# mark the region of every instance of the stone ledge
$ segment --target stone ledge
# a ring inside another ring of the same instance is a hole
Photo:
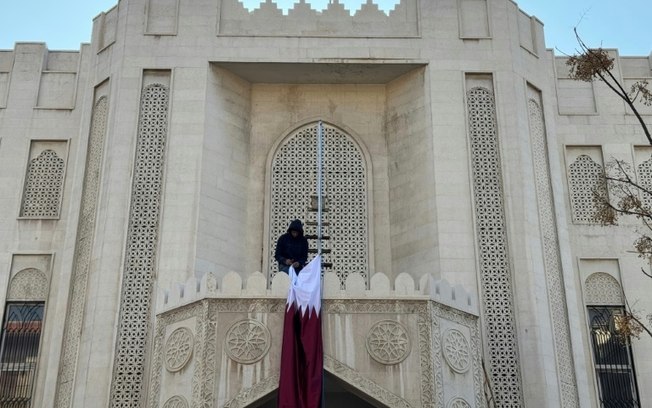
[[[397,275],[392,288],[389,277],[380,271],[371,276],[369,289],[361,273],[352,273],[346,278],[344,290],[340,286],[339,276],[332,272],[326,272],[322,280],[323,299],[430,299],[475,316],[479,315],[476,295],[468,291],[461,285],[452,285],[444,279],[440,280],[429,274],[422,277],[417,288],[413,277],[406,273]],[[162,313],[205,298],[286,298],[289,287],[289,276],[283,273],[278,274],[272,279],[271,287],[267,289],[267,278],[260,272],[253,272],[243,280],[240,274],[232,271],[225,275],[220,283],[212,273],[207,273],[199,280],[193,277],[182,283],[173,284],[170,288],[160,290],[157,297],[156,314]]]

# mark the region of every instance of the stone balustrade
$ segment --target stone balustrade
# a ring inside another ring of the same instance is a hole
[[[476,295],[468,291],[460,285],[452,285],[444,279],[438,280],[432,275],[424,275],[417,284],[412,276],[406,273],[399,274],[391,286],[389,277],[380,271],[371,276],[368,288],[363,276],[358,273],[352,273],[346,278],[344,289],[340,289],[340,278],[334,272],[326,272],[323,277],[323,299],[333,299],[426,298],[476,316],[479,315]],[[170,288],[158,290],[157,314],[206,298],[282,298],[287,296],[290,282],[287,274],[279,273],[273,277],[271,287],[267,288],[267,278],[259,271],[252,273],[243,280],[242,276],[234,271],[226,274],[220,283],[212,273],[207,273],[199,280],[193,277],[182,283],[172,284]]]

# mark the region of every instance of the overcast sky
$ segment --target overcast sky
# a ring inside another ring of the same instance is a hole
[[[652,50],[652,0],[519,0],[519,5],[523,10],[538,17],[545,24],[546,44],[549,48],[557,48],[566,53],[572,53],[576,47],[573,31],[573,27],[579,23],[579,31],[589,46],[600,46],[619,49],[622,55],[649,55]],[[0,49],[12,49],[16,41],[34,41],[47,42],[49,49],[78,49],[80,43],[90,41],[92,18],[116,4],[116,0],[0,0]],[[377,0],[383,10],[390,10],[398,0]],[[366,0],[343,0],[346,5],[353,9],[359,8]],[[329,0],[308,0],[318,9],[325,7]],[[277,0],[281,7],[287,9],[294,0]],[[248,7],[254,7],[262,0],[243,0]]]

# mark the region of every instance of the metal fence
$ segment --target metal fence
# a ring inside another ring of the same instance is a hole
[[[616,307],[589,307],[590,328],[596,374],[600,395],[600,406],[606,408],[627,408],[640,407],[630,344],[630,339],[618,334],[617,326],[618,322],[617,316],[622,315],[624,309]]]
[[[29,408],[31,404],[32,392],[34,387],[39,345],[41,334],[44,307],[44,303],[7,303],[6,312],[2,330],[0,345],[0,408]]]

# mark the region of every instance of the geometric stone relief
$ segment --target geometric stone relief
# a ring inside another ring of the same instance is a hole
[[[457,397],[459,398],[454,398],[448,403],[446,408],[471,408],[471,406],[467,401],[462,398]]]
[[[471,147],[475,211],[475,223],[479,254],[479,262],[481,287],[489,377],[492,383],[497,407],[522,407],[523,403],[519,357],[515,318],[511,269],[508,250],[502,181],[501,164],[497,130],[494,95],[490,89],[492,85],[491,78],[482,78],[469,75],[466,82],[470,85],[482,81],[482,86],[471,86],[467,93],[468,125]]]
[[[457,373],[464,373],[469,370],[471,362],[470,348],[469,343],[464,334],[458,330],[454,329],[449,329],[444,335],[442,345],[444,358],[450,367]]]
[[[652,191],[652,155],[648,153],[648,158],[637,166],[638,183],[644,188],[649,191]],[[644,205],[648,208],[652,208],[652,196],[649,194],[641,194],[641,198]],[[639,151],[643,150],[641,147],[636,149],[638,155]]]
[[[49,287],[48,279],[45,273],[35,268],[27,268],[16,273],[11,280],[8,291],[7,301],[46,301]]]
[[[361,150],[351,137],[339,129],[329,124],[323,123],[323,148],[322,152],[323,174],[322,188],[324,196],[328,198],[328,231],[329,239],[323,242],[324,248],[328,250],[323,257],[323,264],[332,264],[330,271],[336,273],[343,288],[349,274],[360,273],[368,283],[368,193],[367,170],[364,156]],[[317,157],[317,123],[310,123],[294,131],[278,148],[274,155],[271,167],[270,227],[268,260],[270,283],[278,271],[278,265],[274,258],[276,242],[279,236],[287,231],[289,220],[302,217],[305,224],[304,231],[306,235],[317,235],[315,223],[310,223],[317,212],[311,211],[311,196],[316,195]]]
[[[189,406],[187,400],[182,396],[173,396],[164,403],[163,408],[188,408]]]
[[[235,323],[229,328],[226,334],[224,342],[224,348],[228,356],[233,360],[242,364],[252,364],[262,359],[268,352],[271,345],[271,335],[267,327],[262,323],[256,320],[251,319],[247,319]]]
[[[55,218],[59,217],[59,213],[63,188],[63,184],[65,161],[53,150],[47,149],[40,152],[38,156],[30,160],[25,181],[22,201],[20,213],[20,217],[33,218]],[[33,141],[32,148],[35,148]]]
[[[57,408],[70,408],[78,352],[87,293],[89,271],[92,253],[93,238],[101,176],[101,169],[106,132],[108,113],[108,100],[107,96],[101,96],[97,100],[93,109],[88,145],[77,231],[74,262],[71,274],[70,293],[71,293],[65,322],[63,348],[57,389],[55,399]]]
[[[411,348],[409,335],[405,327],[396,321],[388,320],[383,320],[373,325],[368,332],[366,339],[366,347],[368,352],[373,359],[381,364],[390,365],[397,364],[404,360],[410,353]]]
[[[553,336],[555,343],[555,353],[562,400],[560,405],[570,408],[579,406],[579,397],[576,384],[574,359],[573,359],[565,291],[565,287],[561,259],[551,183],[544,115],[540,104],[541,96],[538,90],[529,87],[530,98],[528,102],[528,109],[536,191],[540,225],[543,244],[544,265],[550,314],[553,325]]]
[[[233,359],[228,350],[231,339],[241,339],[234,343],[237,350],[263,350],[262,341],[242,341],[247,338],[260,339],[260,329],[268,329],[260,320],[246,319],[237,321],[224,332],[222,342],[215,337],[221,332],[218,323],[224,318],[228,319],[235,313],[275,316],[282,316],[285,310],[285,297],[258,298],[228,296],[197,299],[193,303],[179,305],[157,315],[153,349],[149,399],[149,408],[160,408],[171,395],[191,395],[179,389],[166,393],[165,385],[180,380],[165,370],[165,353],[166,335],[171,327],[188,326],[189,319],[195,319],[195,338],[192,365],[188,364],[185,369],[192,367],[192,400],[188,399],[188,405],[194,407],[220,407],[231,408],[248,406],[269,395],[278,387],[278,372],[263,363],[254,367],[242,367],[236,370],[254,370],[257,380],[240,384],[241,379],[231,378],[239,383],[224,383],[229,379],[220,375],[225,366],[225,358]],[[416,317],[418,336],[414,336],[414,350],[419,356],[411,363],[419,372],[420,384],[412,388],[417,394],[405,394],[390,383],[369,378],[365,372],[350,366],[325,352],[324,368],[335,377],[384,406],[397,408],[422,407],[426,408],[446,407],[440,374],[436,383],[435,376],[441,368],[442,349],[439,335],[433,336],[434,321],[453,322],[471,333],[467,338],[473,375],[466,375],[469,394],[450,396],[469,398],[475,394],[475,406],[484,407],[478,317],[421,297],[413,299],[378,298],[370,299],[325,299],[322,308],[325,319],[360,314],[373,317],[379,314],[408,315]],[[380,330],[385,333],[400,333],[393,320],[388,325],[393,330]],[[280,327],[274,327],[272,333],[276,336],[281,336]],[[273,354],[270,362],[273,367],[279,354]],[[398,335],[402,345],[407,336]],[[221,345],[225,349],[221,357]],[[225,387],[233,390],[225,393]],[[263,354],[258,351],[253,355]]]
[[[568,172],[572,214],[574,223],[595,223],[594,216],[596,212],[597,208],[595,200],[596,194],[600,197],[607,197],[607,188],[602,165],[594,161],[589,155],[581,154],[569,165]]]
[[[155,270],[160,218],[164,167],[164,157],[168,124],[169,87],[159,83],[152,83],[143,87],[142,92],[132,181],[131,200],[128,223],[122,282],[121,301],[118,319],[119,324],[117,336],[111,392],[110,407],[140,407],[143,397],[143,385],[146,381],[147,370],[145,366],[149,332],[152,293]],[[157,74],[146,72],[142,80],[150,80]],[[155,79],[169,78],[169,72],[158,74]]]
[[[621,306],[625,304],[622,289],[618,281],[612,275],[602,272],[598,272],[590,275],[585,282],[585,296],[584,296],[586,305],[613,306]]]
[[[189,361],[192,355],[194,343],[194,338],[191,330],[185,327],[175,329],[169,337],[165,345],[165,363],[166,369],[170,372],[175,372],[181,370]]]
[[[327,355],[324,355],[324,367],[326,370],[355,388],[372,397],[377,401],[388,407],[397,408],[408,408],[412,407],[409,402],[384,388],[372,381],[364,377],[361,373],[337,360]],[[430,406],[427,402],[424,406]]]

